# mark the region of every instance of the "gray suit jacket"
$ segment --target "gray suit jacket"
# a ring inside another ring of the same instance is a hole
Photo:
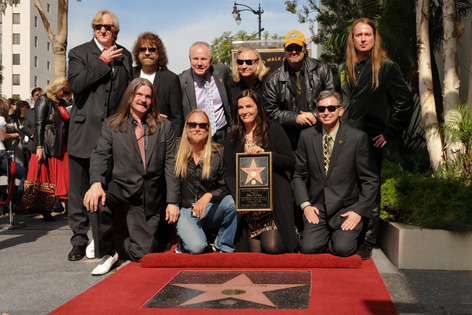
[[[296,204],[300,204],[307,201],[319,209],[326,209],[328,219],[334,216],[340,218],[337,214],[353,211],[364,217],[370,217],[379,186],[379,180],[375,163],[367,134],[355,128],[346,125],[340,124],[334,144],[327,176],[325,172],[323,149],[323,137],[321,124],[317,124],[315,127],[304,129],[301,133],[297,148],[295,170],[292,181],[292,188]]]
[[[104,122],[99,139],[90,159],[90,183],[101,182],[104,187],[114,185],[124,198],[129,198],[142,188],[144,196],[144,207],[146,215],[151,215],[156,213],[165,206],[165,202],[180,204],[180,182],[174,173],[176,146],[172,125],[169,120],[165,120],[157,129],[155,133],[147,136],[146,161],[146,172],[144,169],[131,118],[129,118],[126,132],[115,131],[107,125],[107,121]]]
[[[232,126],[231,111],[232,106],[230,103],[229,98],[229,94],[226,87],[230,74],[230,69],[225,65],[217,64],[219,65],[212,65],[210,71],[215,80],[218,90],[222,100],[226,119],[228,126]],[[194,81],[191,68],[179,74],[180,83],[182,91],[182,101],[184,120],[184,122],[186,118],[191,111],[197,109],[196,99],[195,92]]]
[[[131,79],[132,61],[132,57],[129,51],[124,49],[121,57],[114,62],[113,68],[108,64],[99,58],[101,52],[92,38],[92,41],[81,45],[70,50],[69,55],[68,78],[70,87],[74,94],[74,104],[71,109],[70,116],[68,146],[68,154],[80,158],[89,158],[98,139],[100,132],[100,128],[105,118],[115,113],[119,107],[123,94]],[[118,49],[124,47],[117,45]]]

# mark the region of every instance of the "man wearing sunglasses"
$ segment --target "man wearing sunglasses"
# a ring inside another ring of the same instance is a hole
[[[296,159],[295,170],[292,181],[292,188],[296,204],[300,207],[303,212],[304,228],[300,245],[302,252],[307,254],[326,253],[344,257],[352,255],[356,252],[358,238],[363,226],[362,217],[369,218],[372,214],[372,209],[379,185],[379,179],[367,134],[358,129],[340,123],[340,119],[344,112],[342,105],[341,95],[333,91],[323,91],[318,95],[316,112],[319,122],[315,127],[304,129],[301,133],[296,153]]]
[[[165,48],[159,36],[150,32],[146,32],[139,35],[132,52],[137,66],[133,68],[133,78],[139,77],[148,79],[154,86],[157,92],[157,102],[160,114],[164,114],[172,122],[175,136],[179,138],[182,133],[183,125],[182,102],[182,97],[180,84],[178,76],[167,68],[168,59]]]
[[[301,130],[316,123],[316,118],[314,114],[316,105],[315,100],[319,93],[324,90],[335,90],[332,72],[328,66],[322,62],[316,59],[308,57],[305,36],[300,31],[294,30],[287,33],[284,39],[285,55],[285,60],[282,66],[274,72],[266,83],[263,95],[265,108],[266,108],[269,118],[275,120],[281,124],[289,137],[292,145],[292,149],[295,150]]]
[[[212,65],[213,57],[211,46],[205,42],[196,42],[190,47],[189,56],[191,68],[181,73],[179,76],[182,92],[182,98],[183,114],[186,118],[192,110],[197,109],[203,110],[208,114],[212,128],[212,139],[218,143],[223,144],[227,134],[230,130],[232,121],[231,118],[231,108],[229,99],[230,93],[227,89],[227,83],[231,74],[229,68],[225,65]]]
[[[131,80],[132,60],[131,53],[121,46],[115,43],[119,30],[119,23],[114,14],[107,10],[101,10],[96,15],[91,24],[95,36],[92,40],[70,50],[69,54],[68,77],[70,87],[74,94],[74,105],[71,110],[68,135],[69,173],[70,178],[68,210],[69,225],[73,233],[71,243],[73,247],[68,256],[69,261],[81,260],[85,254],[85,248],[88,243],[87,232],[93,215],[89,217],[82,203],[85,192],[89,186],[89,171],[90,157],[100,133],[100,128],[105,118],[115,113],[118,108],[125,90]],[[87,256],[93,257],[93,251]]]

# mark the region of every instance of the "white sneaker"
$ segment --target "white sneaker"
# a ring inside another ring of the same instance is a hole
[[[118,261],[118,253],[115,253],[113,256],[109,255],[105,255],[101,260],[101,261],[97,267],[90,273],[95,276],[99,275],[103,275],[109,272],[114,264]]]
[[[86,250],[86,257],[89,259],[94,259],[95,257],[95,250],[94,241],[92,238],[92,241],[87,245]]]

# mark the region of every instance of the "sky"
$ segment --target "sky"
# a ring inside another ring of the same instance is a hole
[[[139,0],[135,1],[123,0],[82,0],[78,2],[74,0],[69,0],[68,50],[92,39],[93,33],[91,26],[92,19],[99,10],[106,9],[115,13],[120,24],[120,29],[117,42],[131,51],[140,33],[147,31],[155,33],[160,37],[166,48],[169,62],[168,66],[170,70],[178,74],[189,68],[188,50],[194,41],[205,41],[210,43],[226,31],[231,31],[232,36],[242,29],[249,34],[258,33],[258,16],[249,11],[240,12],[242,23],[238,26],[232,16],[234,1],[228,0]],[[290,13],[285,10],[284,0],[243,0],[238,2],[257,10],[259,3],[264,11],[262,15],[262,27],[271,34],[285,35],[289,31],[295,29],[302,31],[307,38],[311,37],[308,24],[300,24],[296,15]],[[238,8],[244,9],[243,5]]]

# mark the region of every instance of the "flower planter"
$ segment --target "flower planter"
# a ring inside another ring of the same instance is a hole
[[[441,230],[426,229],[411,225],[388,222],[382,222],[380,240],[382,250],[394,265],[401,269],[419,269],[442,270],[472,270],[472,232],[464,233]]]

